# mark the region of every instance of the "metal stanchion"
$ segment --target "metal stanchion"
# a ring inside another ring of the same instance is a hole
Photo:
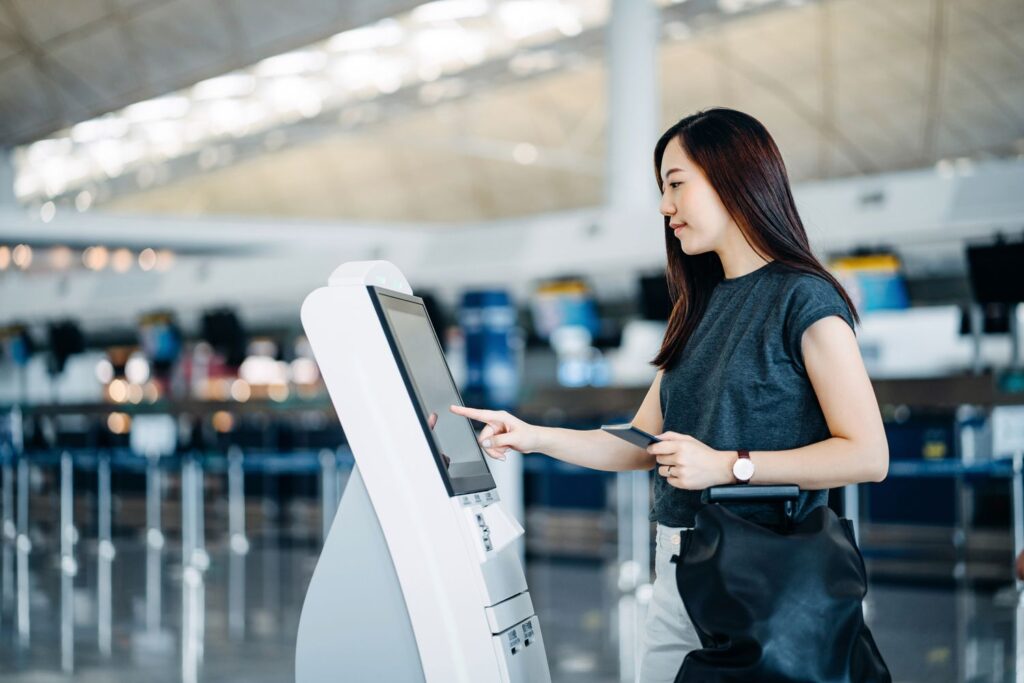
[[[620,593],[618,604],[619,680],[625,683],[634,681],[640,656],[642,627],[651,593],[650,560],[650,523],[648,519],[649,495],[649,473],[645,471],[620,472],[616,477],[616,486],[618,542],[618,586]]]
[[[194,456],[190,456],[182,463],[181,476],[182,516],[182,565],[192,566],[203,572],[208,567],[209,561],[204,545],[203,471],[199,461]]]
[[[632,492],[628,472],[621,472],[616,475],[615,482],[617,518],[617,565],[618,571],[617,582],[619,593],[617,616],[618,626],[617,630],[619,653],[619,683],[632,683],[636,677],[635,669],[634,644],[637,635],[634,628],[636,607],[632,592],[636,582],[637,568],[631,558],[632,544],[631,540],[632,530],[631,522]]]
[[[282,511],[279,501],[277,476],[264,470],[263,477],[263,496],[261,504],[264,514],[260,554],[262,560],[263,594],[264,598],[261,617],[278,614],[280,610],[281,574],[280,532]],[[279,623],[271,617],[269,629],[275,633]]]
[[[176,646],[174,633],[162,626],[163,596],[163,553],[166,540],[162,529],[163,477],[161,460],[165,456],[175,454],[178,441],[178,428],[173,417],[165,414],[139,414],[132,418],[129,442],[132,453],[145,459],[145,500],[146,518],[145,541],[146,549],[145,592],[143,608],[145,627],[132,630],[132,642],[138,658],[168,657]]]
[[[228,471],[229,553],[228,625],[230,638],[241,641],[245,636],[245,593],[246,571],[245,563],[249,548],[249,544],[245,531],[245,507],[243,453],[239,447],[233,446],[228,449]]]
[[[183,462],[181,472],[182,522],[182,553],[183,575],[182,604],[182,683],[193,683],[198,680],[198,673],[203,655],[204,629],[204,585],[202,572],[205,567],[200,546],[202,482],[199,465],[195,458],[190,456]]]
[[[22,417],[20,408],[16,405],[9,412],[6,418],[9,439],[0,443],[0,459],[2,463],[2,486],[0,490],[0,544],[2,548],[2,575],[0,575],[0,626],[5,616],[11,613],[16,601],[15,586],[15,563],[17,540],[17,528],[15,518],[15,484],[14,465],[16,457],[23,453]]]
[[[1024,451],[1018,450],[1013,453],[1012,498],[1014,555],[1014,561],[1024,550]],[[1024,585],[1020,580],[1016,578],[1017,598],[1017,604],[1015,612],[1015,644],[1014,661],[1015,680],[1019,683],[1024,683],[1024,593],[1022,589]],[[1016,572],[1012,569],[1014,577]]]
[[[861,538],[861,521],[859,488],[858,484],[850,484],[843,487],[843,507],[844,517],[850,520],[855,541],[859,546]],[[868,594],[862,604],[862,609],[865,619],[869,621],[873,608],[871,602],[872,596]]]
[[[194,488],[192,480],[193,461],[190,455],[182,460],[180,476],[181,512],[182,517],[181,526],[181,558],[183,568],[192,565],[195,550],[194,521],[195,510],[194,503]]]
[[[984,321],[984,312],[982,308],[978,303],[972,302],[969,306],[969,320],[972,345],[971,361],[972,373],[977,376],[981,375],[983,367],[982,352],[982,348]]]
[[[0,444],[0,457],[2,464],[0,471],[2,478],[0,485],[0,544],[2,548],[2,575],[0,575],[0,621],[9,613],[14,600],[14,550],[17,534],[14,518],[14,471],[12,465],[13,450],[6,444]]]
[[[193,517],[194,531],[194,549],[193,564],[200,572],[205,572],[209,565],[209,557],[205,547],[205,474],[202,459],[192,459],[192,475],[194,491],[194,501],[195,513]]]
[[[329,449],[324,449],[319,452],[321,495],[321,518],[322,542],[326,542],[335,514],[338,500],[337,487],[337,462],[335,452]]]
[[[861,534],[860,530],[861,526],[859,484],[850,484],[843,487],[843,498],[844,516],[851,521],[855,539],[859,544],[861,540]]]
[[[636,585],[634,589],[635,609],[633,657],[635,670],[640,660],[643,638],[643,626],[653,591],[651,576],[651,529],[649,517],[650,501],[650,472],[645,470],[633,471],[631,483],[633,488],[632,523],[633,531],[631,537],[633,549],[633,561],[638,569]]]
[[[205,473],[203,467],[202,460],[192,459],[192,471],[194,512],[193,519],[194,529],[193,533],[195,548],[192,561],[192,565],[198,574],[191,607],[194,615],[193,632],[195,640],[196,658],[198,663],[203,662],[205,638],[205,578],[204,573],[209,566],[209,557],[205,548],[205,540],[204,485]]]
[[[97,557],[97,637],[99,652],[108,658],[112,652],[112,564],[116,552],[112,540],[112,511],[110,465],[109,454],[104,453],[99,456],[97,464],[98,550]]]
[[[147,458],[146,473],[146,519],[147,523],[146,540],[146,629],[148,633],[155,634],[161,630],[162,593],[161,561],[164,538],[161,529],[161,501],[159,456],[150,454]]]
[[[979,640],[971,635],[972,624],[976,616],[976,600],[967,575],[967,541],[972,519],[971,491],[962,472],[954,477],[956,516],[952,540],[955,558],[953,573],[955,588],[956,634],[957,650],[960,655],[958,659],[958,676],[960,680],[975,680],[982,667]]]
[[[16,561],[17,609],[17,641],[20,648],[27,649],[30,641],[30,592],[29,557],[32,546],[29,536],[28,520],[29,478],[29,463],[22,454],[17,461]]]
[[[203,626],[202,622],[204,607],[204,588],[202,574],[195,566],[187,566],[183,573],[182,649],[182,683],[195,683],[198,679],[198,673],[203,654]]]
[[[60,457],[60,521],[61,585],[61,668],[66,675],[74,672],[74,578],[77,573],[77,565],[74,553],[76,531],[73,524],[73,463],[71,454],[65,450]]]

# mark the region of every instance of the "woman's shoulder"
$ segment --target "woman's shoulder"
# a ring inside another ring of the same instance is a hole
[[[843,319],[852,329],[856,330],[854,314],[836,283],[822,274],[804,271],[784,263],[778,268],[780,305],[778,309],[784,318],[783,324],[787,331],[788,340],[793,349],[798,349],[803,332],[812,324],[822,318],[835,315]]]
[[[779,287],[779,294],[792,306],[802,307],[808,305],[846,305],[845,300],[834,282],[821,274],[805,271],[778,261],[775,270],[775,277]]]

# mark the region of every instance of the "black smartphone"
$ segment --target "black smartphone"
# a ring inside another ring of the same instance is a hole
[[[662,440],[630,424],[620,424],[618,425],[603,425],[601,429],[643,449],[653,443],[659,442]]]

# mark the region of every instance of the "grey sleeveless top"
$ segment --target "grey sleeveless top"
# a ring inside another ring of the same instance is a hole
[[[801,337],[810,324],[826,316],[839,316],[853,328],[852,313],[835,287],[824,278],[800,272],[775,260],[745,275],[717,283],[704,316],[681,353],[661,377],[660,398],[665,430],[690,435],[714,449],[764,451],[792,449],[827,439],[831,436],[802,360]],[[650,519],[667,526],[693,526],[701,492],[676,489],[655,473],[653,502]],[[773,524],[779,520],[780,504],[730,504],[730,509],[753,521]],[[802,492],[796,509],[800,519],[812,509],[827,503],[827,490]]]

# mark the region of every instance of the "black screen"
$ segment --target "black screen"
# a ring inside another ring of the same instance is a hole
[[[641,276],[639,280],[640,286],[640,308],[643,319],[648,320],[667,321],[671,313],[672,305],[665,272],[655,275],[649,275]]]
[[[1024,261],[1024,242],[995,244],[990,246],[971,246],[967,248],[967,257],[970,280],[976,301],[983,304],[990,303],[1016,303],[1024,301],[1024,270],[1021,266]]]
[[[471,423],[467,418],[451,413],[449,405],[463,405],[453,380],[439,342],[421,299],[375,287],[368,287],[416,408],[450,495],[458,495],[491,489],[495,486]]]

